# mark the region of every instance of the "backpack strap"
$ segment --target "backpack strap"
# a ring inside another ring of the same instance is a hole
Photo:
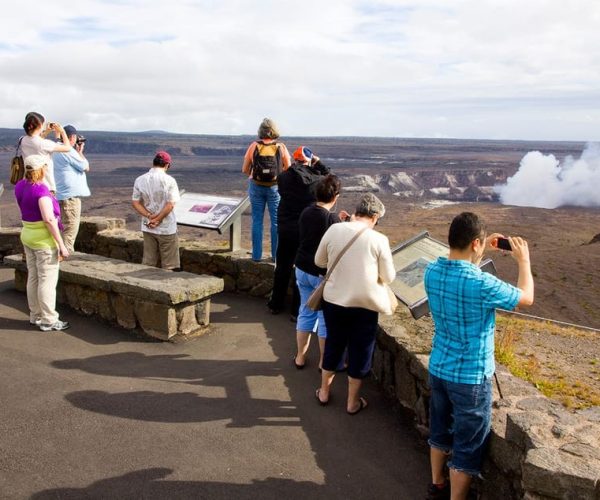
[[[256,159],[259,155],[259,145],[264,145],[264,143],[262,140],[258,140],[254,142],[256,142],[256,146],[253,152],[252,161],[251,160],[250,171],[251,175],[253,175],[253,172],[255,168],[256,160]]]
[[[275,157],[277,168],[276,176],[277,175],[278,176],[281,174],[283,165],[282,166],[281,148],[277,142],[273,142],[276,144],[276,152]]]

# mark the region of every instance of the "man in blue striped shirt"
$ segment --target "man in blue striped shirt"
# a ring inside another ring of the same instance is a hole
[[[495,310],[499,308],[508,310],[533,303],[534,289],[527,242],[519,237],[508,238],[511,246],[511,256],[518,262],[519,275],[516,287],[480,270],[478,266],[486,250],[498,250],[498,240],[502,235],[495,233],[487,236],[483,222],[476,214],[465,212],[454,218],[450,227],[448,239],[450,250],[448,258],[441,258],[428,266],[425,272],[424,282],[435,327],[435,331],[429,365],[431,393],[430,408],[430,436],[432,479],[427,498],[465,499],[468,492],[472,477],[480,474],[491,423],[491,407],[492,401],[491,378],[495,370],[494,353]],[[449,456],[450,484],[446,482],[443,469]]]

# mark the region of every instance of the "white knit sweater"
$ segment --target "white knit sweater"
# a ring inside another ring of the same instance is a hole
[[[391,314],[391,307],[388,293],[384,285],[392,282],[396,275],[388,239],[386,236],[372,229],[367,229],[351,246],[338,262],[325,286],[323,297],[328,302],[347,307],[360,307],[380,312],[384,314]],[[323,237],[315,255],[315,265],[326,268],[334,262],[337,256],[354,235],[366,225],[362,221],[334,224],[327,231]]]

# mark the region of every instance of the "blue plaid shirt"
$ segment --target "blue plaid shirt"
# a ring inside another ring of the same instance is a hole
[[[429,366],[430,373],[437,377],[451,382],[469,384],[481,384],[485,377],[491,377],[495,370],[494,353],[495,308],[510,310],[515,308],[521,298],[521,290],[502,281],[489,273],[483,272],[475,265],[463,260],[451,260],[441,257],[426,268],[424,279],[425,289],[428,296],[430,310],[435,324],[435,332]]]

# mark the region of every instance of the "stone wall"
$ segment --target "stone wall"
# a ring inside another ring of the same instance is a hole
[[[494,408],[489,452],[483,474],[486,479],[476,484],[484,499],[600,499],[600,407],[572,413],[542,395],[532,385],[513,376],[503,366],[498,366],[497,373],[503,398],[500,397],[494,380]],[[373,369],[374,374],[388,395],[413,414],[417,429],[426,437],[428,430],[428,406],[429,402],[428,365],[433,327],[429,320],[414,321],[406,309],[396,312],[394,317],[381,316]]]
[[[21,228],[4,228],[0,227],[0,261],[7,255],[22,254],[24,249],[20,240],[20,236]]]
[[[82,314],[99,318],[107,322],[152,338],[172,341],[199,335],[205,332],[210,322],[210,298],[223,290],[223,280],[213,276],[199,275],[183,272],[177,273],[92,254],[76,252],[61,264],[60,277],[57,289],[57,302],[66,304]],[[27,265],[20,254],[4,257],[4,265],[15,268],[15,288],[25,293],[27,280]]]
[[[201,241],[191,241],[181,240],[180,245],[181,268],[185,271],[197,274],[208,274],[222,278],[225,284],[225,291],[246,293],[252,296],[267,297],[272,288],[274,265],[270,263],[257,263],[252,261],[246,251],[232,252],[221,248],[208,246]],[[96,217],[89,217],[82,220],[76,244],[77,250],[135,263],[141,263],[143,250],[143,240],[141,232],[126,230],[122,219],[107,219]]]

